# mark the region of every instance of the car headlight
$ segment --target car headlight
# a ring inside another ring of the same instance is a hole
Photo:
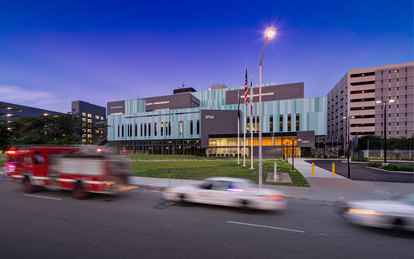
[[[349,210],[348,208],[348,213],[355,214],[363,215],[376,216],[382,216],[383,214],[379,212],[373,210],[359,209],[354,208],[350,208]]]

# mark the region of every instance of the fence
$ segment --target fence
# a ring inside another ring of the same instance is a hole
[[[387,158],[390,159],[412,159],[414,158],[414,154],[413,150],[401,150],[397,149],[393,150],[388,150],[387,148]],[[384,156],[384,150],[362,150],[358,152],[358,156],[361,157],[370,157],[383,158]]]

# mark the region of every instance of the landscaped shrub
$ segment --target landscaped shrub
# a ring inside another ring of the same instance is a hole
[[[389,164],[381,167],[383,169],[391,171],[413,171],[413,168],[411,166],[404,164]]]
[[[368,158],[362,157],[358,157],[352,156],[351,159],[353,161],[364,162],[368,162],[369,161]]]
[[[367,167],[373,167],[377,168],[381,167],[382,164],[379,162],[369,162],[368,164],[367,162]]]

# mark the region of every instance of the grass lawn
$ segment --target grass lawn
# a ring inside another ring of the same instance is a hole
[[[214,160],[221,159],[219,160],[227,159],[225,160],[237,159],[237,157],[213,157],[205,156],[185,155],[154,155],[146,154],[148,155],[136,154],[132,154],[127,156],[131,159],[142,160]]]
[[[152,161],[136,161],[132,162],[132,171],[135,176],[151,177],[168,178],[168,169],[171,168],[171,178],[176,179],[182,179],[201,180],[208,177],[217,177],[221,176],[226,177],[235,177],[248,179],[258,183],[258,162],[254,163],[255,170],[248,170],[250,163],[247,163],[248,166],[244,167],[240,165],[237,165],[235,161],[194,161],[190,162],[186,161],[163,161],[161,160],[156,162]],[[292,180],[292,184],[282,183],[267,183],[265,172],[273,172],[274,161],[263,161],[263,183],[266,184],[292,185],[299,186],[308,186],[306,179],[297,171],[290,173],[291,165],[281,160],[276,161],[280,167],[279,172],[285,172],[290,174]]]

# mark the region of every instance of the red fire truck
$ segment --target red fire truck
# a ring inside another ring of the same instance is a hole
[[[8,165],[15,170],[9,170],[13,182],[23,183],[25,192],[33,192],[42,187],[65,190],[71,190],[74,196],[80,199],[85,198],[88,193],[94,193],[113,194],[128,183],[129,169],[126,157],[105,154],[98,148],[87,146],[33,146],[31,147],[15,147],[6,151]]]

